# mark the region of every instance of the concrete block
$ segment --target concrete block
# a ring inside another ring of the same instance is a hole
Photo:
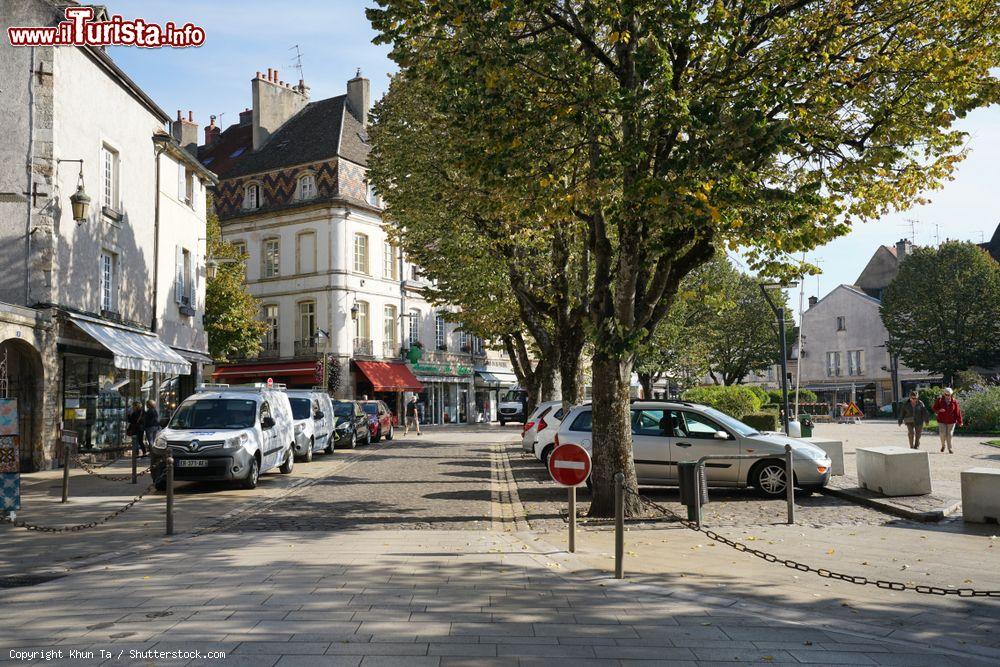
[[[813,445],[822,449],[827,453],[831,460],[831,475],[836,476],[842,476],[845,474],[843,445],[843,441],[832,440],[813,437],[802,439]]]
[[[961,480],[963,520],[967,522],[984,523],[1000,523],[1000,468],[994,468],[976,467],[961,472]]]
[[[856,449],[858,482],[861,487],[890,497],[901,496],[928,495],[932,491],[930,477],[929,458],[927,452],[913,449],[888,446]]]

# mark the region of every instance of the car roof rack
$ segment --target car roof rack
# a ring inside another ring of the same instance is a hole
[[[230,385],[226,383],[203,383],[196,386],[195,391],[198,392],[202,392],[229,389]]]
[[[232,385],[226,387],[226,391],[250,391],[257,392],[270,390],[279,391],[287,391],[287,387],[285,384],[277,383],[273,383],[270,387],[265,383],[249,383],[251,384]]]

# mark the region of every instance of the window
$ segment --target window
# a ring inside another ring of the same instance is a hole
[[[104,311],[114,312],[116,288],[115,284],[116,254],[106,251],[102,251],[100,257],[100,283],[101,309]]]
[[[840,361],[840,352],[827,352],[826,356],[827,366],[827,376],[832,377],[841,376]]]
[[[471,352],[472,350],[470,340],[471,337],[463,330],[460,333],[460,350],[463,352]]]
[[[669,420],[665,420],[666,414],[663,410],[656,410],[647,409],[633,411],[632,416],[632,433],[636,435],[659,436],[669,437],[671,433]]]
[[[191,251],[180,246],[176,246],[175,282],[175,301],[182,306],[194,307],[196,292],[196,285],[195,264]]]
[[[316,310],[314,301],[303,301],[298,304],[298,330],[297,335],[301,345],[308,346],[312,346],[316,328]]]
[[[846,331],[846,316],[837,316],[836,321],[837,331]]]
[[[262,273],[265,278],[280,276],[280,248],[279,239],[275,238],[263,240],[263,250],[262,254],[263,262],[263,268]]]
[[[297,273],[314,273],[316,269],[316,253],[315,232],[302,232],[296,236],[297,244],[296,256],[297,262]]]
[[[120,162],[118,152],[106,145],[102,146],[102,205],[114,211],[119,209],[120,192],[119,187]]]
[[[383,276],[389,279],[398,280],[399,274],[397,256],[395,246],[387,240],[384,244]]]
[[[675,412],[676,417],[676,437],[683,437],[687,438],[709,440],[714,439],[717,432],[723,430],[719,425],[704,416],[689,412]]]
[[[277,304],[270,304],[262,307],[262,311],[266,328],[264,336],[263,345],[264,350],[277,350],[279,345],[279,310]]]
[[[381,202],[376,190],[372,184],[368,183],[367,185],[366,196],[367,201],[370,205],[378,207],[381,206]]]
[[[572,423],[569,430],[575,431],[592,432],[592,410],[586,410],[579,413]]]
[[[864,361],[864,354],[863,350],[852,350],[847,352],[848,360],[848,375],[853,376],[862,376],[865,374]]]
[[[410,312],[408,329],[409,343],[411,346],[419,342],[420,311],[416,309],[412,309]]]
[[[444,317],[440,314],[438,314],[435,319],[435,343],[438,350],[447,351],[446,326]]]
[[[386,349],[394,349],[396,346],[396,332],[397,310],[394,305],[385,305],[383,316],[383,336]]]
[[[194,196],[194,174],[186,169],[183,164],[178,164],[178,190],[177,194],[178,200],[190,206],[193,206]]]
[[[354,321],[354,328],[355,338],[365,340],[370,339],[370,322],[369,318],[370,312],[370,308],[368,303],[363,301],[357,301],[358,311],[357,317]]]
[[[298,178],[296,194],[296,199],[301,200],[306,200],[313,199],[316,195],[316,187],[314,174],[306,174]]]
[[[360,273],[369,274],[368,238],[365,234],[357,233],[354,236],[354,271]]]
[[[247,210],[255,210],[259,208],[261,204],[260,193],[260,186],[257,184],[248,184],[244,190],[244,197],[243,208]]]
[[[245,241],[239,240],[241,241],[233,241],[231,244],[235,252],[238,253],[238,259],[244,262],[244,270],[246,266],[247,250],[247,245]]]

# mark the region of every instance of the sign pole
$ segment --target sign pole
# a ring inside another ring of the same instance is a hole
[[[572,486],[568,488],[569,510],[569,552],[574,553],[575,551],[577,514],[576,509],[576,487]]]

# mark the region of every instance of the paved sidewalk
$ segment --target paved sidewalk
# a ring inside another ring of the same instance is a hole
[[[95,660],[72,661],[65,664],[98,664],[101,649],[123,657],[104,664],[148,664],[144,656],[129,661],[130,651],[225,651],[227,665],[475,665],[706,664],[723,662],[940,665],[989,663],[968,653],[895,640],[878,632],[832,630],[806,618],[776,621],[752,609],[749,614],[724,597],[685,598],[667,589],[607,579],[607,573],[586,568],[582,559],[553,551],[535,535],[474,531],[390,531],[206,535],[153,552],[135,561],[105,566],[32,588],[0,592],[0,647],[22,650],[63,649],[95,652]],[[180,659],[155,664],[219,664],[214,660],[191,661]]]

